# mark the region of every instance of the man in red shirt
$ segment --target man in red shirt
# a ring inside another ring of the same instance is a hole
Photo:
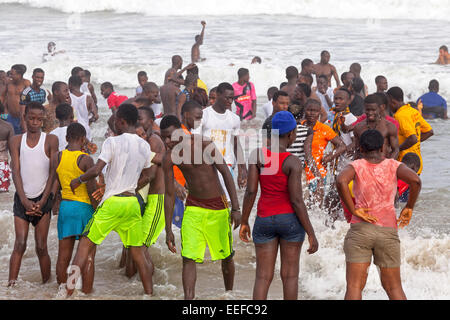
[[[124,95],[120,95],[115,92],[113,86],[110,82],[103,82],[101,86],[101,92],[102,96],[106,99],[109,107],[114,114],[115,111],[119,106],[121,104],[125,101],[128,100],[128,97]]]

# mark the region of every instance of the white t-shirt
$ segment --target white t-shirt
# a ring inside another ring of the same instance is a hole
[[[67,142],[66,138],[67,128],[69,127],[66,126],[62,127],[58,127],[49,133],[57,136],[58,137],[59,145],[59,151],[63,151],[66,147],[68,143]]]
[[[226,110],[224,114],[218,113],[211,106],[204,109],[201,125],[197,129],[192,131],[194,133],[199,133],[211,139],[222,154],[226,163],[229,165],[234,165],[235,163],[233,136],[238,136],[240,128],[240,118],[230,110]]]
[[[316,89],[316,93],[320,100],[322,105],[328,113],[330,107],[327,102],[325,96],[317,90]],[[333,89],[330,87],[329,86],[326,93],[332,102],[333,102],[334,96]]]
[[[127,192],[135,193],[135,189],[142,170],[151,166],[151,160],[152,153],[149,145],[146,141],[135,134],[125,133],[120,135],[107,138],[104,142],[98,159],[107,163],[107,168],[105,176],[105,193],[100,204],[112,196]]]
[[[262,109],[264,113],[264,119],[268,118],[273,112],[273,108],[272,99],[270,100],[262,106]]]

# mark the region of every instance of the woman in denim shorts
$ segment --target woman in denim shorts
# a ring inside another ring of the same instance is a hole
[[[283,284],[284,299],[298,299],[299,257],[306,231],[310,245],[308,252],[312,254],[318,250],[318,243],[308,217],[307,210],[302,198],[301,181],[301,162],[298,157],[292,155],[285,150],[295,141],[297,124],[291,113],[287,111],[280,111],[272,118],[272,141],[275,139],[279,140],[279,149],[275,150],[270,147],[256,150],[250,155],[247,187],[244,199],[240,233],[241,241],[248,242],[251,231],[248,222],[250,213],[254,204],[258,189],[258,180],[261,187],[261,195],[258,202],[257,213],[252,235],[256,253],[256,277],[253,292],[253,299],[258,300],[266,299],[271,282],[273,278],[278,249],[280,246],[281,268],[280,272]],[[287,96],[280,95],[273,102],[277,103]]]

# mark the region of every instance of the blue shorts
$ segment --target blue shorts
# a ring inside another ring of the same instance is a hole
[[[60,206],[59,210],[57,226],[58,234],[58,239],[61,240],[65,238],[75,236],[77,240],[82,233],[85,227],[91,218],[94,212],[92,205],[83,202],[62,200]]]
[[[15,135],[22,134],[22,130],[20,118],[18,118],[14,117],[9,114],[8,115],[6,121],[10,123],[13,126],[14,132]]]
[[[257,216],[254,223],[252,235],[254,243],[266,243],[278,237],[279,238],[289,242],[303,242],[305,237],[305,231],[298,218],[295,213],[289,213],[287,214],[279,214],[267,217],[261,217]]]

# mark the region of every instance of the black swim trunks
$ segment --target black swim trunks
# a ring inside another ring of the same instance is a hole
[[[20,198],[16,192],[14,196],[14,201],[13,210],[14,216],[16,216],[22,219],[32,223],[32,224],[35,228],[36,226],[44,215],[48,213],[51,214],[51,210],[53,205],[53,194],[51,194],[48,198],[46,203],[42,209],[43,214],[42,216],[38,216],[28,215],[26,214],[26,210],[22,203],[21,202]],[[34,202],[38,202],[42,197],[42,195],[41,195],[37,197],[29,200]]]

